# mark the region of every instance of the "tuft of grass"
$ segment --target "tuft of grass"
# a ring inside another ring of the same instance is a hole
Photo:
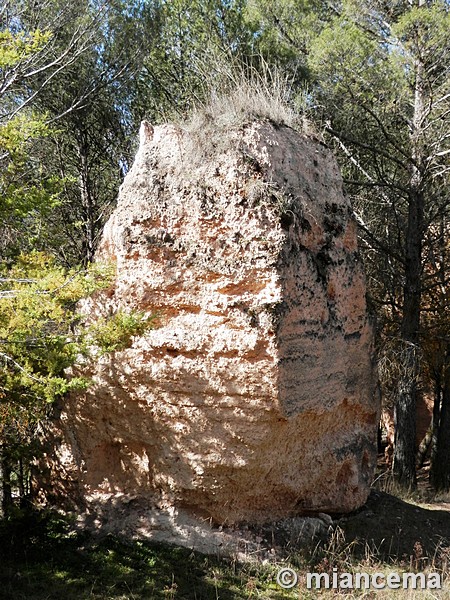
[[[190,168],[213,162],[216,157],[232,149],[239,139],[233,133],[247,124],[257,121],[269,121],[278,126],[285,125],[301,131],[305,130],[305,120],[295,106],[293,86],[288,78],[275,69],[264,68],[261,70],[237,68],[233,66],[227,68],[221,65],[222,73],[216,84],[209,83],[209,88],[203,92],[202,97],[208,100],[199,101],[188,119],[181,126],[189,134],[186,141],[185,154]]]
[[[239,127],[251,121],[258,120],[268,120],[278,125],[284,125],[295,128],[302,129],[302,121],[300,115],[294,107],[292,97],[292,90],[290,80],[275,70],[261,73],[254,71],[247,74],[241,70],[231,73],[218,91],[211,90],[208,101],[197,106],[186,124],[186,128],[191,131],[197,131],[205,125],[212,123],[220,130]]]
[[[298,556],[292,555],[289,562],[292,567],[299,575],[299,581],[291,598],[313,599],[319,597],[326,599],[346,598],[346,600],[376,598],[382,600],[394,597],[400,600],[426,599],[445,600],[450,597],[450,581],[448,577],[448,561],[445,547],[437,549],[432,557],[426,557],[420,542],[415,542],[413,554],[407,558],[392,560],[382,560],[383,553],[372,543],[364,541],[364,551],[361,553],[361,543],[354,539],[347,543],[344,530],[338,526],[327,543],[318,545],[310,554]],[[403,573],[424,573],[426,578],[430,573],[439,573],[441,576],[442,590],[402,589],[394,590],[386,588],[381,590],[367,589],[335,589],[307,590],[306,585],[308,572],[321,573],[327,573],[332,581],[333,574],[337,573],[338,578],[343,573],[354,575],[358,573],[366,573],[371,577],[378,573],[382,573],[386,578],[392,573],[396,573],[402,577]]]
[[[207,89],[200,95],[208,100],[198,101],[190,116],[180,125],[184,133],[182,137],[182,158],[175,168],[175,176],[177,180],[189,180],[196,185],[196,193],[203,198],[204,205],[210,208],[215,205],[214,196],[214,178],[210,174],[217,174],[220,164],[230,169],[236,168],[241,172],[251,172],[252,176],[246,178],[244,192],[251,207],[265,206],[275,210],[275,215],[280,216],[290,211],[293,200],[287,191],[260,176],[260,166],[246,147],[242,134],[246,127],[256,122],[272,122],[275,127],[288,126],[309,135],[312,133],[302,110],[297,108],[293,87],[289,78],[275,69],[263,68],[259,70],[249,68],[245,70],[232,65],[228,68],[221,65],[222,72],[219,77],[208,80]]]

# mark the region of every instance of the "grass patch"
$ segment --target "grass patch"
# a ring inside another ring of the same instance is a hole
[[[68,519],[57,514],[42,513],[29,515],[2,523],[0,527],[0,598],[11,600],[82,600],[86,599],[105,600],[121,600],[182,599],[191,600],[269,598],[277,600],[290,597],[277,587],[275,581],[275,566],[239,565],[233,561],[209,557],[184,549],[142,541],[126,541],[111,535],[99,537],[89,533],[75,531]]]
[[[389,530],[399,540],[408,523],[411,528],[420,521],[424,531],[434,528],[430,514],[434,511],[416,513],[417,507],[406,507],[403,501],[383,495],[374,504],[352,516],[341,519],[330,540],[307,551],[292,551],[289,560],[278,564],[240,564],[236,561],[208,557],[189,550],[141,540],[125,540],[112,535],[99,535],[75,530],[70,519],[51,512],[33,513],[0,523],[0,599],[11,600],[108,600],[201,600],[264,599],[268,600],[330,598],[358,598],[441,599],[450,598],[450,586],[446,578],[450,553],[447,539],[437,543],[433,554],[420,541],[423,532],[415,530],[408,540],[409,545],[415,540],[410,552],[372,535],[376,531],[385,536]],[[336,568],[338,573],[377,573],[431,572],[438,571],[443,575],[443,590],[362,590],[306,590],[306,572],[324,572],[332,576]],[[299,574],[299,583],[294,589],[284,590],[275,582],[280,566],[290,566]],[[400,523],[400,530],[394,532],[390,518],[397,522],[400,513],[406,520]],[[385,522],[377,515],[372,514],[377,510],[385,516]]]

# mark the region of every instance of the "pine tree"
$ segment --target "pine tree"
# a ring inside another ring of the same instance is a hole
[[[450,136],[445,117],[450,109],[449,69],[450,43],[447,33],[450,22],[449,8],[446,2],[405,1],[396,3],[353,1],[342,2],[342,7],[312,44],[309,63],[317,78],[315,100],[322,112],[325,129],[342,157],[347,188],[352,193],[367,252],[370,276],[375,282],[379,303],[390,321],[397,324],[397,354],[401,368],[395,397],[396,430],[393,472],[398,483],[404,488],[415,487],[415,413],[422,341],[421,318],[425,260],[432,231],[439,218],[448,213],[449,201],[446,192],[450,170],[448,163]]]

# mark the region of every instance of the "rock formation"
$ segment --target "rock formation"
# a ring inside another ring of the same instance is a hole
[[[86,302],[82,311],[92,319],[130,308],[156,315],[155,326],[123,351],[99,357],[95,364],[79,368],[95,380],[87,392],[72,396],[64,403],[58,424],[62,438],[55,467],[62,488],[87,503],[116,497],[145,499],[153,507],[178,507],[220,523],[263,522],[296,514],[351,511],[366,501],[375,464],[378,403],[374,393],[372,334],[366,315],[364,273],[358,256],[356,228],[335,159],[326,147],[288,127],[262,121],[231,130],[225,138],[191,133],[171,125],[153,127],[144,123],[137,158],[120,191],[118,205],[105,228],[97,259],[117,264],[117,277],[111,289]]]

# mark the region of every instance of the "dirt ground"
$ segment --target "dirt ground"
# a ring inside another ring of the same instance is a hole
[[[357,551],[363,556],[367,550],[377,555],[382,560],[408,561],[419,559],[432,562],[435,558],[445,559],[446,555],[450,560],[450,504],[438,504],[418,505],[398,498],[384,492],[373,490],[366,504],[358,512],[338,519],[338,525],[343,530],[347,544],[354,541]]]
[[[381,471],[378,480],[365,505],[354,513],[336,519],[338,526],[342,529],[347,543],[353,543],[355,551],[363,556],[369,552],[375,554],[382,560],[426,565],[438,561],[444,569],[448,563],[450,568],[450,495],[446,497],[434,497],[428,482],[429,465],[425,465],[418,475],[418,490],[408,498],[403,499],[376,488],[378,482],[379,487],[389,490],[388,471]]]
[[[350,514],[340,515],[326,515],[322,514],[289,518],[270,524],[259,526],[220,527],[183,510],[174,510],[171,514],[152,510],[141,504],[138,498],[120,502],[107,504],[86,519],[81,517],[78,527],[97,530],[101,535],[110,533],[130,538],[138,538],[184,546],[204,553],[219,556],[232,556],[242,561],[264,560],[275,561],[288,559],[299,551],[312,550],[322,541],[327,548],[335,536],[337,552],[346,552],[357,559],[373,558],[419,569],[428,565],[436,565],[445,570],[450,563],[450,495],[435,499],[428,484],[427,466],[419,472],[419,489],[409,498],[401,498],[391,492],[390,472],[381,463],[375,483],[367,502],[360,509]]]

